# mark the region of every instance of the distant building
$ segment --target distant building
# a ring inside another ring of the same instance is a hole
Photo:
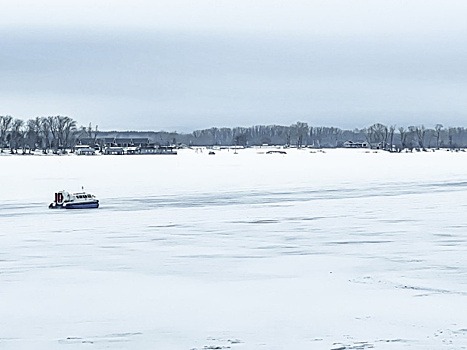
[[[106,147],[124,147],[122,148],[145,146],[150,144],[150,140],[147,138],[126,138],[104,137],[90,138],[87,137],[78,139],[78,144],[87,145],[95,144],[98,148],[99,146]]]
[[[148,138],[114,138],[112,142],[113,146],[122,147],[139,147],[149,145],[150,142]],[[108,139],[109,138],[105,138],[106,143],[107,145]]]
[[[121,147],[106,147],[104,150],[104,154],[107,155],[123,155],[124,153],[124,149]]]
[[[75,148],[82,146],[83,146],[95,149],[95,150],[99,150],[100,149],[99,144],[96,139],[92,138],[81,138],[77,140],[77,146],[76,144]]]
[[[349,140],[349,141],[344,142],[344,144],[343,144],[345,148],[368,148],[368,143],[366,142],[354,142]]]
[[[130,155],[138,154],[139,152],[139,147],[135,147],[134,146],[130,147],[127,147],[123,150],[125,150],[125,154]]]
[[[147,145],[149,146],[142,146],[138,148],[138,153],[141,154],[161,154],[176,155],[177,151],[171,146],[151,146]]]
[[[172,155],[177,154],[176,147],[174,146],[160,146],[150,142],[150,138],[113,138],[105,137],[99,138],[82,138],[78,140],[78,144],[75,148],[78,155],[89,154],[95,154],[95,151],[99,150],[105,155],[121,155],[128,154],[126,155],[147,154],[164,154]],[[89,145],[96,145],[93,147]]]
[[[88,145],[79,145],[75,146],[75,154],[78,155],[95,155],[95,150],[91,147]]]
[[[137,153],[140,154],[156,154],[157,152],[157,148],[153,146],[142,146],[137,148]]]

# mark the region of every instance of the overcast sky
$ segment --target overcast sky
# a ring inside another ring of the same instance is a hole
[[[439,0],[345,0],[297,1],[259,0],[213,1],[151,0],[9,1],[0,0],[1,10],[0,33],[0,115],[8,114],[22,119],[58,114],[71,116],[82,124],[98,124],[101,130],[171,130],[186,131],[213,126],[248,126],[258,124],[290,124],[299,120],[315,125],[332,125],[346,128],[363,127],[375,122],[404,125],[437,124],[467,126],[467,1]]]

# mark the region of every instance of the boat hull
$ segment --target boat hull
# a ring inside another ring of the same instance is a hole
[[[99,206],[99,202],[97,201],[93,201],[95,202],[77,203],[66,203],[65,208],[66,209],[89,209],[98,208]]]
[[[50,209],[94,209],[99,207],[99,202],[97,199],[96,201],[88,202],[68,202],[61,205],[60,204],[52,203],[49,206]]]

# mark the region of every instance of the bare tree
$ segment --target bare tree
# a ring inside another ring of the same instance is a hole
[[[25,139],[24,143],[25,149],[27,148],[30,152],[41,146],[41,140],[40,131],[41,133],[40,124],[40,118],[37,118],[33,119],[27,120],[25,134]]]
[[[424,144],[425,138],[426,130],[424,126],[422,124],[421,126],[415,127],[415,132],[417,139],[419,147],[423,150],[425,150],[425,142]]]
[[[388,129],[385,125],[378,123],[377,123],[364,130],[367,140],[371,148],[372,147],[376,146],[378,148],[386,149],[387,142],[389,131],[388,133]]]
[[[297,143],[297,148],[301,148],[302,147],[304,142],[304,138],[308,135],[309,129],[308,124],[303,122],[298,122],[294,124],[293,123],[290,127],[291,133],[292,134],[296,137]]]
[[[77,122],[72,119],[68,117],[64,117],[64,131],[63,129],[64,136],[63,134],[64,146],[66,148],[70,148],[74,146],[75,140],[74,136],[76,136],[77,130],[76,125],[77,127]],[[97,131],[97,127],[96,125],[96,129]]]
[[[314,129],[311,125],[309,128],[309,131],[307,143],[309,146],[310,144],[314,146],[314,141],[313,137],[314,133]]]
[[[392,151],[393,151],[394,145],[394,134],[396,127],[396,125],[391,125],[389,128],[389,141],[390,139],[389,150]]]
[[[51,147],[50,134],[51,136],[51,127],[49,122],[49,118],[45,117],[41,117],[43,118],[40,118],[40,134],[43,141],[42,144],[43,153],[46,154]]]
[[[456,133],[457,129],[453,127],[449,127],[448,132],[448,136],[449,148],[451,149],[455,148],[456,144],[454,141],[454,137]]]
[[[443,125],[441,124],[436,124],[435,128],[436,144],[436,148],[439,149],[440,147],[441,134],[443,130]]]
[[[399,133],[401,142],[401,147],[402,149],[406,149],[407,147],[407,130],[403,127],[402,126],[398,128]]]
[[[50,146],[54,149],[54,153],[58,150],[59,146],[59,128],[58,121],[57,117],[53,116],[48,116],[50,117],[47,117],[49,128],[52,138]]]
[[[13,155],[13,153],[17,153],[18,148],[22,147],[23,143],[24,133],[22,128],[24,124],[23,120],[18,119],[14,119],[11,128],[10,141],[10,151]]]
[[[289,128],[286,132],[285,136],[286,136],[285,144],[288,148],[291,144],[291,132]]]
[[[415,147],[416,149],[417,141],[417,135],[416,137],[417,131],[417,127],[415,126],[409,126],[408,129],[406,139],[407,147],[412,151]]]
[[[9,132],[10,126],[12,122],[13,118],[11,116],[7,115],[8,116],[0,116],[0,152],[3,153],[3,148],[8,145],[6,145],[7,141],[7,137]]]

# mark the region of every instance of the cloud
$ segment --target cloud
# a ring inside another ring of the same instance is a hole
[[[153,31],[164,30],[233,33],[267,33],[310,36],[337,36],[402,34],[415,35],[431,33],[466,33],[465,16],[467,4],[464,0],[413,0],[409,1],[389,0],[293,0],[289,1],[281,0],[200,0],[196,1],[186,0],[129,0],[69,0],[65,1],[49,0],[40,1],[30,0],[17,0],[2,5],[2,27],[28,27],[79,28],[93,30],[101,28],[125,30],[132,29]]]
[[[120,128],[143,129],[170,128],[177,124],[192,128],[216,125],[287,123],[302,120],[314,123],[350,127],[376,121],[404,123],[425,118],[422,122],[441,122],[445,124],[465,114],[467,107],[467,45],[465,37],[412,39],[394,37],[388,38],[285,39],[281,38],[211,35],[131,32],[123,33],[107,32],[67,33],[44,31],[0,35],[0,73],[2,80],[0,87],[0,113],[26,117],[49,114],[66,114],[84,123],[91,121],[106,129]]]

